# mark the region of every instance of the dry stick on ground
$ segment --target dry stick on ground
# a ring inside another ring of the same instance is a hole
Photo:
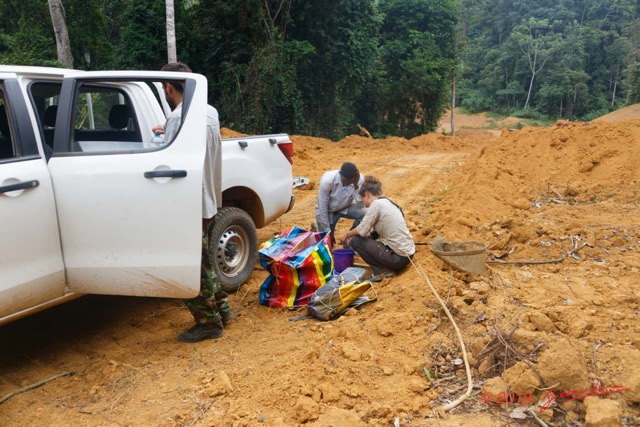
[[[466,400],[473,390],[473,381],[464,343],[461,333],[453,317],[425,272],[414,263],[412,259],[409,258],[411,263],[419,274],[428,285],[434,295],[448,317],[454,328],[460,344],[468,382],[467,391],[456,400],[448,404],[436,409],[436,411],[442,411],[443,413],[456,407]]]
[[[571,236],[572,246],[572,250],[568,252],[565,256],[556,259],[537,261],[506,261],[495,259],[485,261],[491,263],[513,265],[525,265],[544,264],[559,263],[564,261],[567,257],[571,257],[578,260],[583,260],[577,255],[580,250],[586,246],[592,247],[592,245],[588,243],[584,243],[580,246],[578,243],[580,239],[574,239],[574,236]]]
[[[535,420],[543,427],[549,427],[549,425],[547,424],[537,416],[535,412],[530,408],[526,411],[528,412],[532,415]]]
[[[554,259],[550,260],[536,261],[514,261],[492,260],[488,260],[485,262],[489,263],[504,264],[516,265],[535,264],[543,264],[558,263],[562,262],[566,259],[564,257],[562,258]]]
[[[602,346],[603,342],[599,340],[593,351],[593,365],[594,373],[596,377],[597,380],[600,381],[599,374],[598,375],[597,357],[597,353],[600,347]]]
[[[30,385],[23,388],[10,393],[1,399],[0,400],[0,404],[1,404],[18,394],[20,394],[38,387],[62,377],[74,374],[74,372],[70,371],[68,372],[62,373],[46,379]]]
[[[497,329],[494,325],[494,331],[498,339],[505,347],[507,349],[513,353],[517,359],[523,362],[529,366],[536,376],[540,379],[541,383],[544,383],[544,379],[537,369],[533,365],[529,359],[531,356],[531,352],[528,357],[522,354],[516,349],[511,344],[508,340],[510,340],[517,327],[515,327],[508,336],[506,340],[501,330]],[[509,352],[505,351],[505,355]]]

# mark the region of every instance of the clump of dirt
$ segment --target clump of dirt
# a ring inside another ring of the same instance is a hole
[[[87,297],[11,324],[0,330],[0,397],[62,372],[74,372],[1,402],[0,425],[78,424],[105,425],[354,426],[424,426],[569,425],[601,421],[640,425],[640,297],[636,289],[640,263],[637,186],[639,177],[640,121],[620,123],[559,123],[547,129],[474,133],[454,137],[432,134],[406,140],[401,138],[371,139],[353,135],[339,142],[294,135],[294,174],[318,181],[322,173],[353,160],[363,173],[381,177],[385,195],[401,205],[418,247],[412,266],[396,277],[375,285],[379,300],[332,322],[294,319],[306,311],[269,309],[258,304],[260,288],[268,274],[258,266],[248,283],[229,299],[235,316],[220,340],[188,345],[175,341],[176,334],[191,325],[191,316],[179,301],[156,299]],[[487,271],[481,277],[454,270],[430,252],[430,244],[437,235],[452,241],[478,241],[489,244]],[[295,209],[258,232],[261,242],[294,225],[306,228],[313,218],[317,189],[295,189]],[[455,331],[424,279],[425,275],[443,299],[461,330],[474,380],[473,395],[444,418],[436,418],[437,408],[458,398],[467,388],[463,356]],[[351,224],[341,220],[338,234]]]

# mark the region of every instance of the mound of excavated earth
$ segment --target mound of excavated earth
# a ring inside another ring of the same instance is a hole
[[[190,314],[179,301],[89,296],[0,328],[0,398],[60,373],[74,372],[13,396],[0,405],[0,425],[319,426],[507,426],[640,425],[640,247],[639,238],[640,120],[615,123],[559,123],[549,128],[503,131],[500,136],[476,133],[454,137],[431,134],[409,140],[394,138],[375,140],[352,135],[338,142],[309,137],[293,137],[296,153],[293,174],[310,178],[312,184],[294,191],[297,201],[293,210],[258,233],[261,242],[294,225],[306,228],[313,219],[318,180],[324,171],[338,168],[343,161],[354,161],[363,173],[379,176],[386,196],[401,205],[419,248],[409,269],[377,285],[378,301],[329,323],[312,320],[289,321],[306,310],[269,309],[258,304],[258,291],[268,274],[257,265],[252,278],[229,300],[236,316],[220,340],[187,345],[176,341],[176,334],[192,324]],[[431,252],[430,245],[438,235],[452,242],[476,241],[486,244],[487,271],[479,276],[455,270]],[[445,415],[438,409],[464,394],[468,387],[462,351],[454,328],[428,285],[429,281],[445,302],[464,339],[474,386],[470,397]],[[342,220],[338,233],[350,226]]]

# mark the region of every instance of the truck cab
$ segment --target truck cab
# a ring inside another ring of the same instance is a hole
[[[205,157],[207,82],[205,76],[189,73],[138,71],[86,72],[51,68],[0,66],[0,224],[0,324],[87,293],[188,298],[198,294],[200,279],[203,165]],[[255,224],[264,225],[291,209],[291,163],[285,154],[292,144],[286,134],[227,141],[223,142],[223,204],[211,230],[217,243],[210,247],[212,260],[228,291],[237,289],[250,274],[257,255]],[[174,140],[160,147],[150,144],[153,126],[165,121],[159,81],[178,80],[184,85],[182,125]],[[272,173],[272,185],[246,171]]]

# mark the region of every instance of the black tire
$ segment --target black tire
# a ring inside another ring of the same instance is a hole
[[[222,289],[228,293],[234,293],[247,281],[252,272],[258,256],[258,248],[256,228],[252,219],[246,212],[238,208],[230,207],[224,207],[219,209],[214,218],[213,224],[209,228],[209,239],[208,252],[214,272],[218,275]]]

